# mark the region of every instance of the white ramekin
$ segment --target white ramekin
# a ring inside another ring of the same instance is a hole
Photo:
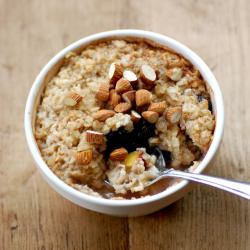
[[[181,198],[190,189],[190,185],[187,181],[183,180],[160,193],[153,196],[132,200],[111,200],[94,197],[88,195],[80,192],[72,188],[57,177],[50,169],[42,158],[34,137],[33,128],[36,109],[43,88],[47,81],[53,76],[60,66],[63,58],[68,52],[79,50],[86,45],[99,40],[110,38],[118,38],[131,37],[148,39],[152,41],[166,46],[182,55],[197,67],[210,88],[213,107],[216,117],[216,126],[213,140],[209,149],[203,160],[194,172],[199,174],[208,166],[215,154],[222,138],[224,122],[224,110],[222,94],[216,79],[212,72],[202,59],[198,55],[181,43],[164,35],[146,31],[128,29],[130,30],[116,30],[104,32],[92,35],[79,40],[68,46],[51,59],[43,68],[35,80],[29,93],[26,105],[24,120],[25,132],[28,146],[39,171],[41,172],[45,180],[59,193],[64,197],[76,204],[85,208],[102,213],[119,216],[136,216],[148,214],[158,210],[168,205]]]

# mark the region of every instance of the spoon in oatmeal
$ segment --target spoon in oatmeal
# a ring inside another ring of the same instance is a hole
[[[218,177],[205,175],[192,173],[187,171],[176,170],[172,168],[167,168],[164,156],[160,149],[156,148],[154,153],[157,154],[157,159],[155,165],[158,170],[159,170],[158,174],[156,178],[152,179],[144,185],[144,188],[148,187],[156,183],[165,178],[170,177],[179,178],[188,180],[204,184],[218,188],[232,193],[247,199],[250,200],[250,183],[232,180],[223,179]],[[113,186],[108,178],[104,181],[108,186],[113,188]]]
[[[159,172],[159,176],[149,182],[148,182],[146,186],[150,186],[155,183],[163,179],[168,177],[172,177],[184,179],[204,184],[218,188],[232,193],[247,199],[250,200],[250,183],[232,180],[229,180],[217,177],[199,174],[191,173],[187,171],[189,170],[184,171],[176,170],[172,168],[166,168],[166,164],[162,153],[161,150],[158,150],[158,157],[156,163],[156,167],[158,168]]]

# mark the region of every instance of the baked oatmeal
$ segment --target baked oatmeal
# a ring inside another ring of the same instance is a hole
[[[188,61],[183,57],[166,48],[141,40],[109,40],[86,46],[79,54],[72,52],[65,57],[64,62],[58,72],[47,84],[41,98],[37,111],[35,127],[35,136],[43,158],[54,173],[65,182],[76,189],[84,193],[95,196],[112,199],[136,198],[161,192],[169,185],[175,184],[165,180],[146,188],[148,182],[158,176],[159,172],[155,164],[161,150],[167,166],[178,169],[193,168],[198,166],[202,158],[207,151],[212,140],[215,122],[208,89],[198,70]],[[113,186],[107,185],[107,181]]]

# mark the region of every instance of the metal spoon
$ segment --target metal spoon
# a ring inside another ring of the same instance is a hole
[[[217,177],[199,174],[190,173],[185,171],[176,170],[172,168],[167,170],[164,158],[162,153],[159,149],[158,151],[159,156],[157,159],[156,163],[156,167],[160,170],[160,174],[159,176],[148,183],[147,186],[149,186],[155,183],[164,178],[169,177],[175,177],[193,181],[197,182],[218,188],[232,193],[250,200],[250,183],[231,180],[229,180]]]

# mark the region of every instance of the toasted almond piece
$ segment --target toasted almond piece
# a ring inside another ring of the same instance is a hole
[[[129,81],[123,78],[122,78],[117,81],[115,89],[118,94],[123,93],[128,91],[133,90],[132,86]]]
[[[115,112],[121,113],[125,113],[129,111],[131,108],[131,104],[126,102],[122,102],[115,106],[115,109],[114,107]]]
[[[161,114],[165,111],[166,107],[166,101],[161,101],[163,102],[151,103],[151,104],[148,109],[148,111],[154,111],[158,113],[159,114]]]
[[[136,83],[138,79],[136,75],[133,71],[129,70],[125,70],[123,73],[123,78],[127,80],[132,84]]]
[[[168,108],[165,114],[165,119],[172,123],[176,123],[179,122],[179,121],[181,117],[182,111],[181,107],[170,107],[172,108]]]
[[[107,75],[109,75],[110,83],[113,84],[114,84],[122,77],[123,73],[123,69],[121,65],[117,63],[112,63],[110,66],[109,70],[109,74]]]
[[[135,92],[137,91],[133,90],[130,90],[132,91],[128,91],[122,94],[122,97],[125,102],[132,103],[134,101],[135,97]]]
[[[92,144],[103,144],[104,140],[104,134],[100,132],[89,130],[87,130],[86,133],[86,141]]]
[[[156,123],[159,117],[158,113],[153,111],[144,111],[143,113],[142,111],[142,116],[150,123]]]
[[[64,99],[64,104],[68,106],[74,106],[79,103],[82,99],[82,98],[83,97],[78,94],[74,92],[71,92],[67,94]]]
[[[83,151],[80,152],[77,152],[76,157],[76,162],[79,164],[87,165],[88,164],[92,161],[93,155],[93,153],[91,149]]]
[[[178,81],[182,78],[183,72],[181,68],[175,67],[173,68],[171,68],[166,70],[166,74],[170,79],[174,81]]]
[[[111,152],[110,156],[110,160],[115,161],[122,161],[127,157],[128,153],[128,152],[125,148],[121,147],[123,148],[119,148]]]
[[[133,109],[131,112],[131,119],[133,123],[137,123],[141,118],[141,115],[135,111]]]
[[[143,82],[147,84],[152,84],[150,85],[154,84],[155,81],[157,76],[156,77],[156,73],[155,71],[151,66],[147,65],[142,65],[140,72],[140,76]]]
[[[111,110],[103,109],[102,109],[98,111],[94,114],[94,119],[95,119],[99,121],[103,121],[102,122],[106,120],[106,119],[115,115],[115,112]]]
[[[109,98],[109,84],[105,83],[101,83],[103,84],[100,84],[98,92],[96,94],[96,98],[101,101],[107,101]]]
[[[148,104],[150,104],[151,100],[151,94],[148,90],[142,89],[138,90],[137,90],[135,95],[136,105],[138,106],[142,106]]]
[[[116,93],[114,89],[113,88],[110,92],[110,104],[113,108],[120,103],[121,100],[121,96],[120,95]]]

